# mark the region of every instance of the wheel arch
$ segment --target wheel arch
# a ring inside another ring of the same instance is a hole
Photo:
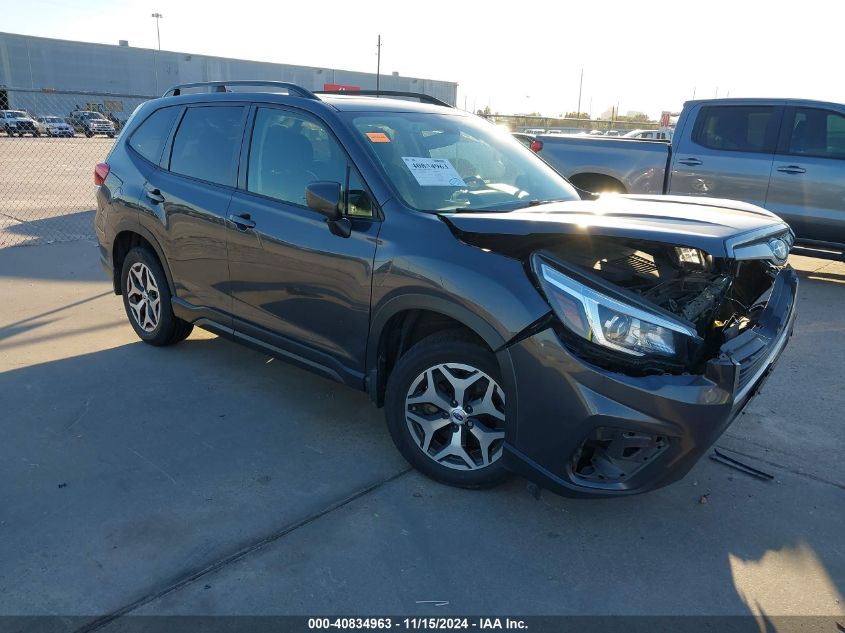
[[[627,193],[627,188],[623,182],[616,177],[611,175],[594,171],[581,172],[571,175],[568,179],[572,184],[580,189],[594,193],[601,193],[593,190],[600,185],[611,185],[613,191],[617,191],[621,193]]]
[[[470,334],[495,355],[502,365],[501,355],[496,352],[505,345],[506,340],[496,328],[477,314],[449,299],[432,295],[414,294],[393,298],[378,309],[372,317],[367,349],[366,368],[366,389],[377,406],[382,406],[387,379],[397,359],[415,343],[428,335],[441,331],[460,329]],[[503,376],[511,373],[502,368]]]
[[[129,251],[136,246],[145,246],[150,248],[156,256],[164,271],[171,296],[176,296],[175,289],[170,269],[162,248],[152,233],[142,226],[135,224],[117,232],[112,243],[112,256],[113,282],[115,294],[121,294],[121,285],[120,275],[124,260]]]

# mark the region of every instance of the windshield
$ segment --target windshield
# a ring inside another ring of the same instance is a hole
[[[45,117],[43,122],[50,123],[63,123],[65,122],[61,119],[57,117]]]
[[[103,119],[106,118],[101,115],[101,114],[94,112],[84,112],[80,114],[81,119],[82,118],[91,119]]]
[[[23,111],[9,111],[9,116],[16,118],[29,118],[27,113]]]
[[[508,133],[483,120],[472,117],[429,113],[382,112],[369,114],[354,113],[351,121],[407,205],[419,210],[432,211],[512,210],[547,201],[580,199],[575,190],[559,175]]]

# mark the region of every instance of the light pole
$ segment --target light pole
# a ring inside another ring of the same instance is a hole
[[[160,12],[151,13],[151,17],[155,18],[156,20],[157,39],[158,45],[158,50],[161,51],[160,39],[159,20],[164,17]]]
[[[160,43],[160,39],[159,20],[164,16],[158,12],[151,13],[151,17],[155,18],[156,22],[157,37],[158,49],[154,54],[154,64],[155,86],[155,90],[156,96],[158,96],[159,88],[158,76],[157,67],[157,62],[158,54],[161,50]]]
[[[376,93],[378,97],[380,89],[380,65],[381,41],[381,37],[379,33],[377,41],[377,62],[376,85]]]
[[[579,89],[578,100],[578,104],[576,113],[576,117],[580,119],[581,118],[580,113],[581,115],[580,107],[581,109],[581,103],[583,83],[583,67],[580,73]]]

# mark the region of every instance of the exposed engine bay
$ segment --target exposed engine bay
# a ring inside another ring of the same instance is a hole
[[[650,302],[692,323],[702,339],[720,333],[721,342],[734,337],[755,322],[755,314],[764,308],[767,293],[770,289],[777,269],[767,261],[759,260],[740,262],[733,260],[716,259],[697,249],[642,242],[633,243],[604,239],[569,241],[565,247],[548,249],[569,263],[577,265],[618,286],[636,293]]]
[[[595,277],[668,312],[693,326],[699,338],[694,348],[689,349],[682,363],[669,360],[621,359],[625,372],[635,374],[701,372],[706,362],[718,355],[720,346],[754,325],[765,306],[779,268],[766,259],[741,261],[713,257],[701,250],[662,243],[600,237],[558,236],[552,241],[546,236],[520,238],[518,246],[513,239],[507,245],[500,236],[485,236],[483,246],[528,261],[531,253],[540,252],[560,262],[581,270],[589,277]],[[590,356],[597,364],[618,369],[620,358],[594,350],[588,350]],[[570,338],[567,342],[575,346],[584,346],[577,340]]]

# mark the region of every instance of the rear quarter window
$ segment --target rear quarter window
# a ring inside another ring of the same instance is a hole
[[[765,153],[773,153],[777,135],[775,110],[774,106],[710,106],[702,108],[695,127],[693,140],[698,144],[708,148],[729,151]]]
[[[177,115],[181,108],[177,107],[166,107],[158,110],[148,117],[135,131],[129,139],[128,144],[143,157],[149,161],[158,164],[166,141]]]

